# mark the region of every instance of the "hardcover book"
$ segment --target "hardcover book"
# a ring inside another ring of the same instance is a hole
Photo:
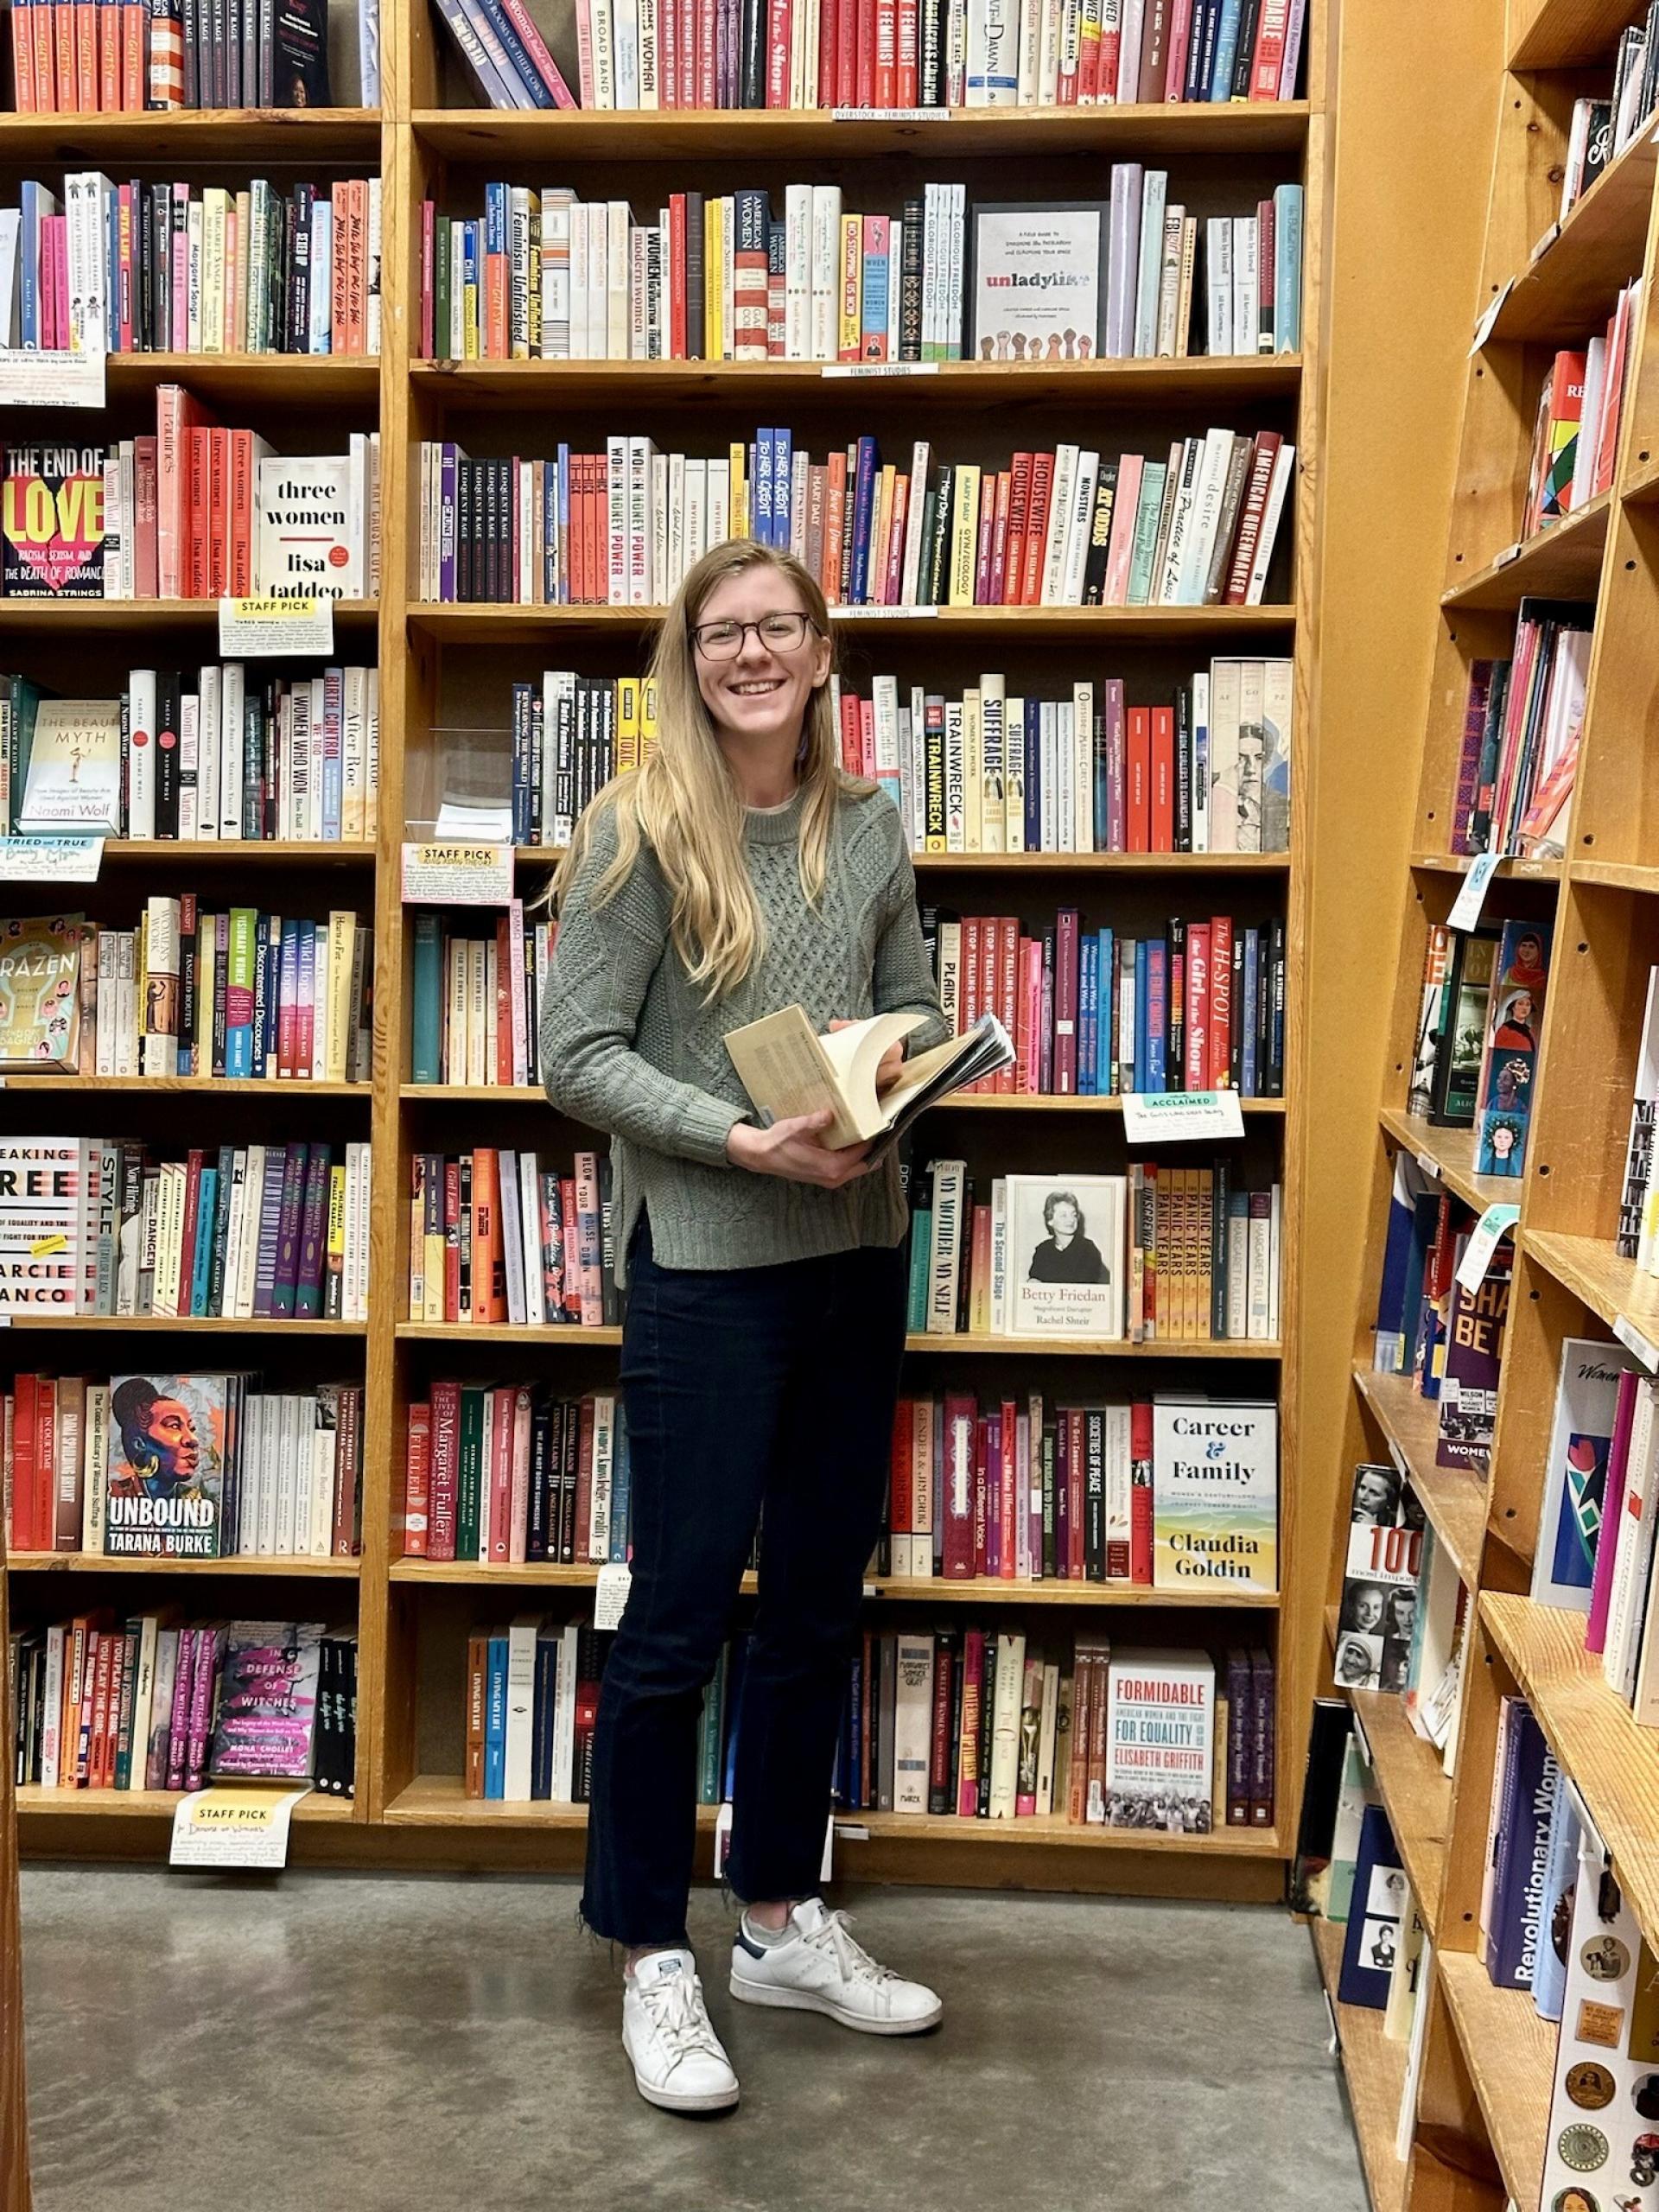
[[[1475,1119],[1489,1010],[1497,967],[1497,931],[1453,932],[1436,1056],[1429,1121],[1439,1126],[1467,1126]]]
[[[1105,1783],[1107,1826],[1175,1834],[1208,1834],[1212,1825],[1212,1763],[1214,1752],[1215,1667],[1209,1656],[1198,1650],[1114,1648],[1109,1663],[1109,1723]]]
[[[1154,1581],[1159,1589],[1188,1591],[1206,1587],[1270,1592],[1277,1590],[1277,1408],[1271,1402],[1160,1395],[1154,1405]]]
[[[352,513],[350,460],[343,456],[274,456],[259,461],[259,528],[257,590],[273,597],[351,599],[364,594],[358,550],[363,532],[363,518]]]
[[[38,709],[16,826],[23,834],[118,834],[120,826],[121,703],[118,700],[44,700]]]
[[[232,1622],[226,1636],[218,1707],[207,1770],[214,1780],[252,1779],[309,1781],[314,1770],[323,1628],[317,1624]]]
[[[1385,1811],[1380,1804],[1370,1804],[1363,1812],[1338,1992],[1339,2002],[1384,2012],[1409,1897],[1408,1883]]]
[[[76,1070],[79,1054],[79,984],[83,919],[78,914],[0,920],[0,1068]]]
[[[109,1472],[104,1548],[106,1555],[209,1559],[219,1556],[222,1503],[230,1439],[231,1377],[224,1375],[118,1375],[111,1377]]]
[[[1356,1469],[1351,1498],[1345,1568],[1334,1662],[1334,1679],[1343,1689],[1404,1691],[1414,1627],[1424,1526],[1421,1509],[1392,1465],[1362,1463]]]
[[[103,596],[105,522],[103,510],[105,448],[34,443],[7,448],[3,486],[0,488],[0,594],[7,598],[99,599]]]
[[[1563,1341],[1530,1593],[1535,1602],[1588,1614],[1620,1377],[1633,1363],[1615,1344],[1569,1338]]]
[[[1010,1334],[1026,1337],[1083,1336],[1116,1338],[1125,1334],[1124,1268],[1126,1182],[1122,1176],[1010,1175],[1006,1179],[1008,1267],[1007,1315]]]

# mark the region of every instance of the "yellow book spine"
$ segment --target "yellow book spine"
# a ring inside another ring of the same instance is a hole
[[[722,272],[724,242],[724,202],[716,197],[705,201],[705,357],[715,361],[723,358],[725,343],[723,322],[724,289]]]
[[[750,535],[749,491],[747,472],[747,448],[741,442],[734,442],[729,446],[730,498],[729,536],[733,539],[747,538]]]
[[[657,736],[657,686],[655,679],[648,677],[642,680],[640,690],[640,765],[650,758],[655,747]]]
[[[862,219],[856,215],[842,215],[840,228],[840,294],[838,327],[838,356],[842,360],[856,360],[860,353],[861,336],[861,292],[862,241]]]
[[[617,688],[617,772],[625,773],[636,771],[639,765],[639,679],[633,677],[619,678]]]
[[[353,911],[338,910],[330,912],[328,929],[328,980],[324,1081],[344,1082],[351,1027],[351,982],[357,918]]]
[[[975,573],[977,546],[980,469],[976,465],[964,464],[956,467],[948,604],[955,607],[974,605]]]

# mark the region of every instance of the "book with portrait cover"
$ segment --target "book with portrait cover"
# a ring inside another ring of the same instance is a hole
[[[1403,1691],[1406,1687],[1422,1554],[1423,1516],[1420,1507],[1393,1465],[1363,1462],[1355,1469],[1343,1590],[1334,1660],[1334,1679],[1342,1689]]]
[[[105,1514],[104,1551],[108,1556],[209,1559],[219,1556],[225,1479],[232,1447],[232,1377],[226,1375],[118,1375],[111,1381],[108,1491]]]
[[[1538,1048],[1543,1018],[1551,940],[1549,923],[1512,919],[1503,923],[1490,998],[1478,1088],[1477,1173],[1518,1179],[1523,1174]]]
[[[1126,1179],[1121,1176],[1076,1175],[1061,1171],[1048,1176],[1010,1175],[1006,1179],[1008,1328],[1015,1336],[1121,1338],[1125,1333]]]
[[[83,917],[74,915],[0,919],[0,1068],[76,1069],[79,1048],[79,976]]]
[[[1113,1647],[1109,1663],[1109,1715],[1105,1783],[1107,1826],[1171,1834],[1205,1834],[1212,1829],[1212,1763],[1214,1756],[1215,1665],[1208,1655],[1197,1649]]]
[[[1410,1893],[1386,1812],[1379,1803],[1365,1808],[1356,1861],[1338,1993],[1339,2002],[1385,2011],[1394,1965]]]
[[[1157,1589],[1193,1591],[1204,1588],[1268,1593],[1277,1591],[1277,1408],[1270,1402],[1216,1399],[1199,1395],[1161,1394],[1154,1402],[1154,1583]]]
[[[321,1624],[242,1621],[231,1623],[225,1639],[218,1706],[207,1770],[214,1780],[252,1779],[306,1781],[313,1777],[323,1629]]]

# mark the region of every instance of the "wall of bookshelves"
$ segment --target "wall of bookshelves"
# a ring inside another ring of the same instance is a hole
[[[1287,1095],[1247,1103],[1247,1151],[1285,1185],[1281,1341],[1090,1346],[1083,1360],[1017,1340],[912,1339],[908,1380],[920,1389],[968,1376],[982,1389],[1194,1387],[1281,1399],[1283,1600],[1185,1607],[1159,1593],[1109,1586],[873,1583],[868,1606],[880,1623],[970,1616],[1116,1630],[1147,1641],[1267,1642],[1280,1660],[1275,1827],[1168,1840],[1046,1821],[985,1823],[861,1813],[842,1869],[875,1877],[1265,1898],[1279,1893],[1297,1791],[1301,1716],[1287,1703],[1294,1648],[1318,1628],[1302,1531],[1323,1545],[1323,1516],[1299,1517],[1306,1021],[1324,291],[1333,83],[1327,9],[1310,9],[1304,99],[1272,104],[831,118],[829,113],[496,113],[475,107],[422,0],[383,6],[383,110],[60,118],[0,115],[0,173],[6,183],[72,158],[219,180],[252,167],[316,176],[378,162],[383,187],[383,351],[379,362],[143,357],[111,363],[108,435],[140,423],[156,380],[173,377],[280,444],[337,446],[351,429],[381,431],[384,582],[379,600],[338,609],[342,639],[378,646],[380,671],[380,830],[374,847],[111,847],[92,912],[177,879],[225,887],[244,868],[261,900],[308,912],[351,902],[375,927],[375,1073],[371,1085],[283,1093],[296,1133],[372,1140],[375,1166],[371,1293],[365,1324],[157,1323],[156,1332],[296,1379],[351,1376],[365,1383],[365,1531],[359,1560],[206,1563],[148,1579],[186,1606],[308,1612],[360,1632],[356,1801],[307,1800],[294,1840],[296,1856],[391,1864],[572,1866],[582,1851],[582,1807],[470,1800],[462,1792],[462,1682],[467,1630],[531,1607],[582,1609],[594,1569],[442,1564],[399,1555],[406,1408],[437,1375],[486,1381],[535,1373],[573,1395],[614,1378],[618,1331],[482,1329],[406,1319],[410,1156],[475,1143],[573,1148],[583,1133],[550,1122],[539,1093],[410,1084],[412,917],[400,903],[400,842],[432,822],[461,730],[506,735],[511,683],[555,663],[606,676],[638,667],[649,609],[421,604],[415,596],[420,442],[451,435],[476,454],[547,451],[625,427],[664,437],[690,421],[721,443],[781,408],[811,434],[949,435],[953,458],[995,461],[1020,437],[1167,438],[1213,423],[1282,429],[1301,454],[1292,543],[1269,604],[1252,608],[952,608],[839,627],[852,666],[897,666],[935,685],[970,683],[988,660],[1024,676],[1053,664],[1170,683],[1216,651],[1294,654],[1297,771],[1287,855],[925,855],[918,865],[925,897],[957,904],[985,898],[1036,923],[1062,900],[1131,931],[1220,894],[1240,916],[1286,918],[1289,945]],[[1303,352],[1294,358],[950,366],[927,383],[828,382],[806,365],[417,360],[421,201],[473,207],[486,181],[556,179],[595,199],[823,180],[883,203],[937,175],[1001,192],[1012,168],[1031,198],[1090,190],[1112,159],[1165,162],[1194,198],[1249,200],[1290,179],[1307,195]],[[116,690],[140,635],[211,652],[213,605],[0,602],[3,650],[46,683]],[[980,1173],[1124,1159],[1116,1101],[963,1098],[941,1111],[920,1149],[959,1151]],[[264,1130],[270,1106],[256,1090],[58,1079],[51,1125],[147,1135]],[[167,1794],[22,1789],[18,1809],[27,1851],[153,1853]],[[10,1561],[14,1614],[54,1619],[69,1605],[128,1606],[136,1586],[113,1563],[62,1554]],[[132,1324],[17,1325],[43,1361],[71,1362],[77,1338]],[[44,1088],[11,1084],[0,1097],[8,1128],[45,1122]],[[517,855],[520,891],[539,889],[551,855],[533,848]]]
[[[1496,2212],[1538,2203],[1557,2042],[1525,1991],[1497,1988],[1477,1954],[1501,1700],[1523,1696],[1606,1843],[1643,1936],[1658,1935],[1659,1738],[1639,1727],[1584,1648],[1583,1617],[1534,1605],[1529,1596],[1562,1339],[1623,1333],[1651,1348],[1659,1332],[1659,1294],[1614,1244],[1648,971],[1659,954],[1659,834],[1651,795],[1652,633],[1659,570],[1649,490],[1659,451],[1654,299],[1656,132],[1652,116],[1558,222],[1573,100],[1605,97],[1618,35],[1647,12],[1610,0],[1511,0],[1497,94],[1491,187],[1418,791],[1405,884],[1392,1031],[1372,1151],[1371,1231],[1354,1334],[1330,1597],[1341,1598],[1351,1469],[1361,1459],[1395,1461],[1470,1595],[1460,1713],[1452,1768],[1410,1724],[1397,1695],[1348,1690],[1380,1795],[1434,1950],[1420,2071],[1408,2090],[1408,2044],[1383,2037],[1381,2014],[1336,2002],[1343,1929],[1314,1923],[1373,2202],[1380,2212]],[[1470,864],[1449,850],[1471,661],[1509,652],[1522,599],[1592,601],[1595,613],[1581,748],[1564,858],[1504,859],[1487,892],[1482,922],[1526,918],[1553,925],[1554,950],[1523,1177],[1480,1174],[1473,1131],[1433,1125],[1405,1106],[1430,925],[1445,921]],[[1393,1163],[1402,1151],[1464,1205],[1520,1205],[1495,1433],[1486,1478],[1436,1467],[1437,1414],[1405,1376],[1372,1371],[1373,1323]],[[1539,394],[1554,354],[1603,329],[1624,286],[1643,280],[1611,489],[1529,537],[1521,531]]]

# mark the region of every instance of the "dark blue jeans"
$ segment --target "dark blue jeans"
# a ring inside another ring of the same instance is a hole
[[[798,1897],[817,1891],[863,1575],[879,1532],[905,1332],[906,1248],[868,1249],[741,1270],[682,1270],[657,1266],[643,1219],[631,1243],[621,1370],[633,1484],[632,1589],[602,1682],[596,1732],[582,1916],[596,1933],[629,1945],[683,1942],[696,1841],[697,1737],[702,1691],[713,1675],[760,1519],[763,1539],[735,1759],[730,1882],[744,1899]]]

